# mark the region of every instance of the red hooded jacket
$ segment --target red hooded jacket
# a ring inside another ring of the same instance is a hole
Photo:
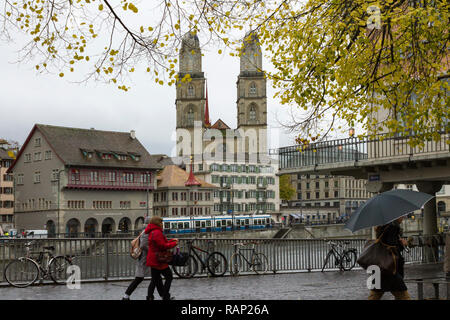
[[[148,224],[145,230],[145,234],[149,234],[148,238],[149,243],[148,250],[146,265],[159,270],[163,270],[168,268],[168,264],[162,264],[157,261],[156,256],[156,252],[160,252],[174,247],[178,244],[173,240],[167,240],[162,231],[162,228],[157,225],[153,224]]]

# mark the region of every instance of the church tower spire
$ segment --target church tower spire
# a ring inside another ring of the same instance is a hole
[[[267,139],[267,108],[266,85],[266,81],[262,67],[262,53],[258,37],[255,32],[248,32],[245,36],[243,40],[240,59],[240,73],[238,77],[237,86],[238,97],[237,98],[237,119],[238,129],[251,130],[256,131],[258,138],[258,153],[266,153],[267,145],[266,141]],[[246,146],[247,152],[249,150]]]
[[[204,123],[207,128],[211,127],[210,119],[209,114],[208,98],[208,94],[207,83],[206,84],[206,93],[205,110],[205,116]]]
[[[200,151],[202,146],[194,146],[194,126],[198,125],[203,129],[205,126],[205,78],[202,69],[202,57],[199,38],[194,31],[190,31],[183,36],[181,43],[181,48],[179,54],[179,69],[176,93],[176,117],[177,139],[177,156],[183,155],[188,156]],[[181,81],[189,74],[190,81]],[[188,131],[190,136],[186,136]],[[184,140],[182,144],[178,143]]]

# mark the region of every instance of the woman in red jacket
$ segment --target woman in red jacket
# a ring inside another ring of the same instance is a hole
[[[151,275],[152,279],[148,289],[148,297],[152,297],[155,285],[163,300],[169,300],[171,299],[169,291],[173,277],[172,272],[167,263],[161,263],[157,261],[156,254],[157,252],[161,252],[175,247],[178,243],[178,239],[167,240],[163,233],[163,219],[158,216],[153,216],[145,230],[145,232],[148,236],[149,245],[148,248],[147,261],[146,265],[151,267]],[[164,285],[162,281],[161,275],[163,275],[165,279]]]

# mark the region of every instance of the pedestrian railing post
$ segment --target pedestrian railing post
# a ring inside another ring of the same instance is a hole
[[[104,276],[105,280],[108,280],[109,272],[109,243],[108,238],[105,238],[104,245],[105,263],[105,274]]]
[[[306,242],[307,244],[307,258],[308,264],[307,262],[308,268],[308,272],[311,272],[312,268],[311,267],[311,250],[310,243],[312,242],[308,241]]]

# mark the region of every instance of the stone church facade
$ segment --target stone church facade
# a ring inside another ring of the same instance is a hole
[[[179,56],[179,68],[176,98],[176,122],[177,144],[176,149],[177,157],[187,164],[192,160],[195,175],[219,188],[214,192],[214,214],[265,214],[270,213],[275,221],[279,221],[279,184],[276,172],[278,167],[268,155],[267,140],[267,109],[266,82],[262,66],[262,52],[256,36],[252,34],[245,35],[240,61],[240,72],[237,79],[237,128],[231,128],[219,118],[215,123],[210,123],[206,81],[202,66],[202,57],[199,38],[188,32],[183,38]]]

